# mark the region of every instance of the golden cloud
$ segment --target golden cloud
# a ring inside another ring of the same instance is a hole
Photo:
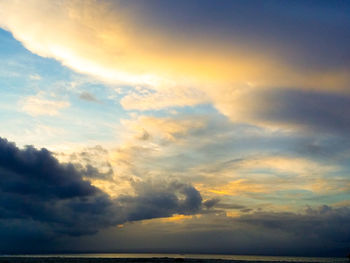
[[[154,91],[146,94],[131,93],[122,100],[122,105],[127,109],[158,109],[166,107],[193,105],[210,101],[221,112],[236,121],[248,121],[252,118],[250,110],[258,110],[257,101],[253,94],[263,87],[293,87],[311,89],[319,89],[344,90],[350,82],[349,72],[331,70],[306,72],[288,64],[284,59],[273,54],[273,45],[269,51],[244,47],[240,41],[229,43],[219,39],[210,41],[215,44],[207,45],[195,38],[181,38],[171,32],[140,23],[141,19],[135,19],[144,15],[141,11],[119,1],[107,2],[92,0],[57,1],[37,0],[20,1],[16,0],[5,0],[0,2],[0,25],[11,32],[30,51],[41,56],[54,58],[76,71],[91,75],[108,82],[141,85]]]

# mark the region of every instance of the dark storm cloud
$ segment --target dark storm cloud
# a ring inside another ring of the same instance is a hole
[[[260,102],[263,106],[260,111],[256,113],[259,118],[269,121],[300,125],[313,130],[335,133],[345,135],[349,133],[350,129],[350,96],[331,93],[326,92],[306,91],[291,89],[284,89],[280,90],[265,91],[265,93],[260,96]]]
[[[95,233],[99,228],[115,224],[120,219],[114,214],[113,204],[109,197],[97,188],[91,185],[90,182],[83,180],[82,173],[76,170],[72,164],[61,164],[45,149],[38,150],[31,146],[28,146],[22,150],[18,148],[13,144],[4,139],[0,139],[0,174],[1,178],[0,185],[0,223],[2,226],[10,222],[12,224],[14,220],[18,220],[17,224],[24,228],[27,222],[34,222],[38,229],[47,229],[46,235],[61,234],[78,235]],[[32,227],[30,223],[28,227]]]
[[[18,149],[13,143],[10,143],[6,140],[0,138],[0,166],[2,177],[0,184],[0,189],[6,193],[15,193],[23,196],[36,197],[40,197],[48,199],[60,199],[89,196],[99,191],[88,182],[82,180],[82,177],[72,164],[62,165],[52,156],[50,152],[45,149],[38,150],[31,146],[28,146],[23,150]]]
[[[200,211],[202,203],[202,198],[200,194],[193,186],[173,181],[174,182],[146,183],[137,183],[135,187],[138,196],[123,196],[118,199],[122,206],[127,207],[128,213],[127,220],[132,221],[157,217],[168,217],[175,213],[182,214],[192,214]]]
[[[10,248],[16,244],[18,251],[29,246],[25,243],[37,244],[51,242],[61,236],[78,236],[97,233],[102,228],[130,221],[170,216],[175,213],[190,214],[198,212],[201,208],[201,195],[195,188],[190,185],[177,182],[149,183],[135,183],[135,194],[131,196],[126,195],[117,199],[112,199],[102,191],[83,178],[92,173],[99,173],[96,168],[78,169],[71,163],[64,164],[57,161],[47,149],[38,150],[31,146],[21,149],[17,148],[15,144],[0,138],[0,229],[1,233],[0,244],[2,248]],[[23,240],[23,247],[18,245],[17,239]]]

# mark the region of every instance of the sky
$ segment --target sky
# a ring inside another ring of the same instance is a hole
[[[350,4],[346,1],[299,0],[295,1],[191,0],[56,0],[0,0],[0,253],[123,252],[149,252],[324,256],[345,256],[350,250]]]

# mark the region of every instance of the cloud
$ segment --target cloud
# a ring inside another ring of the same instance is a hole
[[[85,170],[84,176],[85,176],[91,179],[94,178],[107,180],[111,180],[113,178],[114,172],[109,159],[109,151],[101,146],[97,145],[95,146],[82,149],[80,152],[75,152],[71,154],[67,154],[61,153],[55,155],[61,160],[67,161],[73,163],[76,169],[84,171]]]
[[[39,93],[38,94],[34,96],[30,96],[26,97],[20,101],[20,104],[21,110],[30,115],[35,116],[46,115],[51,116],[55,116],[59,114],[60,110],[70,107],[70,103],[66,101],[57,100],[53,99],[48,99],[44,98],[43,94]]]
[[[156,117],[150,116],[142,115],[132,119],[122,120],[123,126],[128,130],[128,134],[134,135],[137,138],[145,141],[149,140],[154,142],[167,143],[179,143],[182,138],[186,138],[189,134],[201,129],[205,126],[205,119],[199,117],[196,120],[192,118],[181,117],[177,118],[163,117]]]
[[[40,80],[43,78],[38,74],[31,74],[30,76],[29,74],[29,78],[32,80]]]
[[[173,86],[169,84],[167,86],[156,92],[147,90],[141,94],[136,92],[131,92],[122,98],[120,103],[125,109],[130,110],[136,109],[137,110],[156,110],[174,107],[192,106],[209,102],[209,98],[207,96],[204,92],[200,90],[187,87],[183,87]]]
[[[0,228],[2,232],[0,243],[9,240],[14,230],[18,238],[21,238],[21,229],[26,240],[53,240],[62,236],[78,236],[97,233],[100,229],[129,221],[148,219],[158,217],[167,217],[176,214],[189,214],[198,213],[201,208],[201,195],[194,187],[189,184],[167,181],[160,183],[139,182],[134,184],[135,191],[133,195],[125,194],[117,198],[113,199],[86,179],[90,176],[91,169],[76,168],[72,163],[59,163],[47,149],[38,150],[31,146],[21,149],[4,139],[0,139],[0,174],[2,178],[0,184]],[[92,172],[99,172],[95,168]]]
[[[311,8],[308,4],[273,4],[267,9],[256,3],[249,4],[238,1],[213,6],[214,1],[122,1],[46,1],[42,0],[10,1],[0,1],[0,25],[7,30],[30,51],[41,56],[55,59],[74,70],[113,84],[128,84],[127,91],[119,93],[120,103],[126,110],[156,110],[198,105],[203,103],[210,104],[221,113],[215,112],[215,121],[197,115],[187,118],[177,115],[173,118],[163,116],[166,112],[157,112],[161,117],[141,116],[122,121],[121,125],[126,131],[118,148],[105,153],[103,149],[89,149],[68,158],[68,164],[59,163],[47,150],[37,150],[32,147],[22,150],[13,146],[13,151],[0,157],[21,156],[12,162],[4,161],[0,166],[0,173],[5,178],[0,185],[2,205],[0,231],[4,236],[2,240],[10,240],[13,232],[19,240],[22,234],[30,239],[46,240],[63,235],[79,236],[94,233],[100,229],[133,220],[140,220],[177,214],[218,213],[230,215],[227,224],[214,220],[202,237],[191,241],[209,240],[213,235],[218,241],[227,228],[233,237],[225,236],[226,244],[233,240],[237,246],[260,245],[266,249],[267,244],[306,245],[298,233],[278,226],[279,222],[299,221],[293,227],[308,231],[301,225],[302,221],[316,223],[309,212],[300,214],[276,212],[296,209],[308,202],[313,204],[336,203],[348,195],[349,188],[348,171],[327,160],[313,160],[313,156],[292,152],[297,143],[311,145],[307,150],[315,153],[337,151],[332,140],[327,141],[327,134],[348,138],[349,124],[349,53],[347,8],[326,8],[323,2]],[[19,105],[23,111],[34,116],[46,115],[55,116],[70,105],[67,101],[38,94],[24,98]],[[342,210],[331,210],[328,217],[316,213],[315,218],[336,222],[330,214],[339,219]],[[91,93],[81,92],[80,98],[89,101],[97,100]],[[267,207],[275,212],[253,213],[254,209]],[[316,235],[321,241],[313,240],[319,249],[326,236]],[[337,156],[347,163],[348,151]],[[185,108],[178,111],[187,113],[198,108]],[[232,228],[235,224],[245,226],[235,232]],[[338,142],[345,149],[349,143],[345,140]],[[238,220],[239,215],[250,214]],[[95,159],[106,159],[102,163]],[[223,232],[215,232],[220,227]]]
[[[249,209],[245,207],[245,206],[237,204],[223,203],[219,201],[222,201],[218,198],[211,198],[213,199],[209,199],[203,202],[203,205],[208,209],[214,208],[227,209]]]
[[[106,180],[103,182],[92,181],[95,185],[97,184],[108,192],[111,196],[118,196],[120,193],[134,191],[133,187],[130,185],[130,181],[149,179],[164,178],[168,179],[172,177],[176,179],[177,177],[171,167],[166,168],[169,162],[161,159],[172,156],[175,153],[186,149],[181,147],[188,144],[188,139],[192,137],[196,132],[202,129],[205,125],[206,120],[201,116],[195,116],[198,118],[189,118],[185,116],[178,116],[174,118],[141,115],[128,119],[121,120],[122,127],[119,131],[120,143],[109,150],[108,157],[103,160],[108,159],[111,166],[115,172],[112,180]],[[95,155],[89,159],[96,161],[100,159],[99,155]],[[177,165],[180,170],[182,168]],[[191,181],[186,179],[190,183]]]
[[[237,221],[267,229],[272,229],[290,233],[301,239],[304,239],[304,244],[308,240],[312,240],[320,243],[324,242],[325,243],[331,242],[342,243],[345,245],[350,243],[350,234],[349,230],[350,225],[349,221],[350,215],[350,211],[349,207],[334,208],[324,205],[316,209],[314,208],[307,208],[302,214],[283,212],[285,213],[260,212],[240,217]]]
[[[243,255],[312,256],[336,256],[344,258],[348,254],[349,243],[349,207],[337,208],[326,206],[302,209],[297,212],[274,212],[266,210],[252,211],[241,217],[228,217],[225,212],[207,213],[199,216],[185,217],[181,221],[171,220],[150,220],[124,224],[122,228],[106,230],[95,236],[81,238],[74,247],[78,252],[80,248],[124,252],[133,251],[145,252],[186,253],[213,253]],[[144,240],[148,241],[146,246]]]
[[[186,215],[201,211],[202,199],[200,194],[193,186],[177,182],[168,182],[148,183],[136,183],[136,188],[137,196],[133,197],[121,195],[117,200],[124,206],[128,208],[128,220],[133,221],[143,219],[148,219],[158,217],[168,217],[174,214],[174,212]]]
[[[252,253],[270,252],[274,254],[301,254],[316,255],[321,247],[327,246],[322,255],[341,255],[350,242],[348,234],[350,213],[348,207],[333,208],[328,206],[323,206],[317,209],[309,208],[299,213],[293,212],[274,212],[267,210],[254,210],[244,205],[214,198],[203,201],[200,192],[190,184],[164,177],[162,180],[136,180],[131,183],[133,191],[112,198],[85,179],[89,174],[82,167],[78,169],[71,163],[60,163],[45,149],[38,150],[31,146],[21,149],[4,139],[0,139],[0,174],[2,178],[0,185],[0,226],[1,234],[0,243],[5,251],[22,251],[26,248],[33,248],[32,252],[41,250],[54,251],[59,240],[73,241],[71,237],[80,242],[67,244],[69,249],[82,249],[81,244],[90,238],[84,236],[94,234],[93,239],[104,243],[107,236],[103,229],[121,224],[125,226],[118,232],[114,232],[114,244],[125,234],[129,235],[129,241],[138,236],[147,235],[151,241],[150,248],[162,247],[156,236],[160,234],[170,247],[185,251],[189,248],[194,251],[203,252],[210,242],[214,242],[211,247],[223,253],[233,252]],[[173,216],[178,214],[185,215],[202,214],[197,218],[185,217],[179,225],[176,220],[155,221],[142,225],[142,231],[137,233],[138,224],[134,223],[131,231],[128,223],[148,219]],[[128,248],[134,248],[142,245],[138,240]],[[100,154],[105,151],[98,147],[91,150]],[[274,252],[268,247],[276,246],[280,249]],[[238,214],[232,217],[230,213],[239,210]],[[104,237],[96,233],[101,230]],[[192,245],[186,246],[190,240]],[[87,160],[92,156],[87,154]],[[211,236],[209,240],[204,238]]]
[[[346,94],[333,94],[329,92],[311,91],[305,91],[290,89],[286,89],[284,90],[271,90],[261,97],[262,110],[260,112],[256,112],[257,118],[270,122],[280,123],[286,125],[292,125],[301,126],[313,131],[321,131],[345,135],[350,131],[350,96]]]
[[[91,102],[99,102],[99,100],[93,95],[88,92],[84,91],[79,95],[79,97],[80,99]]]
[[[101,227],[113,224],[118,220],[115,215],[111,216],[113,213],[113,205],[109,197],[89,182],[83,179],[83,174],[76,170],[72,164],[61,164],[45,149],[38,150],[30,146],[22,150],[18,149],[14,144],[2,139],[0,141],[0,167],[2,178],[0,185],[1,197],[1,225],[5,222],[20,220],[22,226],[28,219],[28,222],[33,221],[36,225],[43,226],[49,230],[48,235],[63,233],[62,234],[76,235],[94,233]]]
[[[182,178],[181,181],[189,181],[198,189],[205,200],[223,199],[218,205],[233,203],[255,208],[262,206],[269,207],[275,211],[282,211],[288,209],[298,209],[311,199],[312,204],[334,204],[333,198],[346,193],[349,183],[346,170],[339,162],[320,159],[297,151],[296,145],[310,142],[319,138],[312,135],[306,135],[297,131],[282,131],[271,129],[264,129],[253,126],[234,124],[222,117],[195,115],[179,115],[172,117],[139,116],[122,122],[126,130],[125,134],[121,133],[122,143],[110,152],[110,163],[119,178],[124,178],[123,189],[117,184],[111,181],[103,183],[110,195],[134,190],[126,181],[153,178]],[[224,210],[235,210],[227,206]],[[333,141],[324,143],[334,145]],[[293,196],[294,202],[289,202]],[[328,198],[323,197],[328,194]]]
[[[195,165],[189,169],[190,173],[194,175],[192,181],[198,190],[200,190],[203,197],[213,199],[219,197],[223,199],[223,203],[236,202],[238,198],[244,205],[248,204],[255,207],[263,200],[266,202],[264,205],[274,206],[274,210],[277,211],[294,208],[304,204],[309,196],[318,196],[324,194],[336,194],[345,193],[350,181],[343,175],[338,175],[342,167],[333,163],[331,164],[321,161],[317,161],[303,157],[292,156],[280,153],[275,153],[268,148],[272,146],[265,145],[264,149],[252,155],[248,154],[246,155],[240,154],[241,159],[235,159],[224,161],[225,157],[217,158]],[[292,195],[294,199],[293,205],[289,202]],[[278,201],[270,200],[278,196]],[[234,151],[228,154],[235,155]]]
[[[208,7],[213,6],[213,1],[207,1],[203,4],[196,4],[185,2],[176,2],[177,8],[168,8],[174,4],[155,1],[151,3],[142,2],[130,3],[123,1],[62,1],[55,3],[42,0],[29,0],[24,3],[20,1],[1,1],[0,24],[33,53],[46,57],[54,58],[76,71],[88,74],[108,82],[131,85],[136,89],[120,100],[124,108],[143,110],[167,108],[177,106],[191,106],[202,103],[211,103],[222,113],[234,121],[243,122],[251,121],[249,114],[246,110],[261,100],[254,93],[267,87],[294,87],[299,90],[327,90],[331,92],[346,93],[349,85],[348,41],[343,29],[347,27],[348,22],[342,8],[332,10],[327,17],[323,16],[324,6],[317,8],[312,22],[307,14],[311,12],[308,5],[291,6],[291,8],[275,3],[275,7],[263,13],[258,5],[250,5],[239,3],[224,3],[215,11]],[[149,92],[141,95],[135,86],[145,87]],[[326,34],[320,31],[319,23],[328,29]],[[191,25],[178,28],[178,23]],[[224,15],[225,19],[218,19],[219,13]],[[161,16],[168,11],[172,16]],[[158,8],[166,10],[154,13]],[[295,12],[299,8],[305,13]],[[179,21],[178,16],[187,18]],[[319,43],[316,50],[314,43]],[[261,119],[259,124],[264,124]]]

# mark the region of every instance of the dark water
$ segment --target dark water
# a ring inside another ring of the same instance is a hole
[[[151,253],[144,254],[108,253],[106,254],[58,254],[36,255],[18,255],[14,256],[4,255],[0,256],[0,263],[4,262],[8,263],[29,262],[27,263],[46,262],[58,262],[62,263],[67,262],[79,263],[96,262],[102,263],[123,262],[153,262],[157,263],[164,262],[216,262],[220,261],[235,262],[240,262],[244,261],[251,262],[306,262],[333,263],[349,263],[348,259],[344,258],[327,258],[305,257],[295,257],[273,256],[262,256],[240,255],[223,255],[201,254],[149,254]]]

